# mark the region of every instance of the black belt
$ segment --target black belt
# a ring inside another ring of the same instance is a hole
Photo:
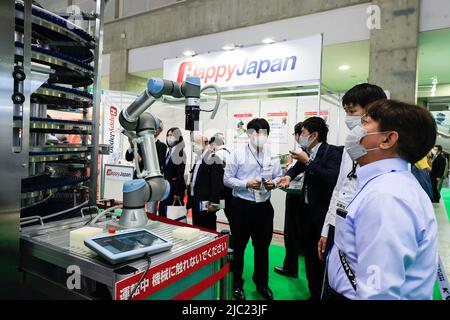
[[[234,198],[237,199],[243,202],[245,202],[251,204],[264,204],[270,202],[270,198],[267,200],[263,202],[259,202],[243,199],[238,197]]]

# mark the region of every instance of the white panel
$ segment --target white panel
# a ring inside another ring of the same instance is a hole
[[[164,61],[164,79],[180,82],[185,81],[188,76],[196,76],[200,77],[202,85],[213,83],[222,88],[249,86],[258,86],[271,84],[292,82],[310,84],[317,84],[321,75],[321,60],[322,38],[320,34],[292,41],[279,43],[268,46],[262,45],[230,51],[224,51],[215,53],[198,55],[190,58],[169,59]]]
[[[325,12],[267,23],[249,27],[236,29],[228,31],[146,47],[129,50],[129,61],[128,69],[130,73],[159,69],[163,68],[163,59],[168,58],[181,57],[183,52],[188,49],[200,53],[219,51],[224,44],[233,43],[245,46],[258,43],[264,38],[271,36],[277,41],[284,40],[293,40],[319,33],[324,33],[324,45],[343,43],[370,39],[370,32],[366,25],[367,15],[366,11],[367,5],[363,4]]]
[[[420,25],[420,32],[427,31],[445,28],[450,28],[450,0],[421,0]]]

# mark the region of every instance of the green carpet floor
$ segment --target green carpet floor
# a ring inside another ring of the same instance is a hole
[[[445,205],[446,210],[449,221],[450,223],[450,189],[447,188],[443,188],[441,191],[441,196],[443,201]]]
[[[269,251],[269,286],[273,292],[275,300],[305,300],[310,297],[305,273],[304,258],[299,256],[299,278],[297,279],[284,277],[277,274],[273,271],[275,266],[282,266],[285,254],[285,249],[283,246],[271,245]],[[254,260],[254,254],[253,247],[250,241],[247,247],[244,258],[244,271],[243,275],[244,281],[244,291],[248,300],[263,300],[262,296],[256,291],[256,288],[252,280]]]
[[[269,286],[273,292],[275,300],[305,300],[309,298],[309,291],[307,285],[307,281],[305,273],[304,259],[301,255],[299,258],[299,278],[297,279],[284,277],[277,274],[273,271],[275,266],[282,266],[285,254],[285,249],[283,246],[271,245],[269,249]],[[244,271],[243,275],[244,281],[244,289],[247,300],[265,300],[257,291],[252,279],[254,260],[254,254],[253,247],[250,241],[246,249],[244,260]],[[436,282],[433,298],[435,300],[442,300],[438,286]]]

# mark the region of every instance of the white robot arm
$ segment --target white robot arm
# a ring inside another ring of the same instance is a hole
[[[198,125],[200,108],[199,104],[200,100],[200,79],[196,77],[188,77],[183,84],[158,78],[150,78],[148,81],[147,89],[128,107],[121,112],[119,119],[121,126],[127,131],[126,135],[135,137],[133,140],[140,146],[144,168],[140,175],[139,179],[125,183],[123,189],[123,209],[119,224],[125,227],[139,227],[147,224],[148,220],[145,211],[145,203],[149,201],[155,201],[164,200],[170,194],[170,185],[164,178],[160,172],[155,142],[154,133],[159,124],[159,119],[146,111],[159,98],[164,95],[169,95],[176,98],[185,97],[186,111],[186,129],[191,131],[198,130]]]

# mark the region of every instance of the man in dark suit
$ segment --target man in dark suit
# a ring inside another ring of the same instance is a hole
[[[187,208],[192,210],[193,225],[216,231],[216,226],[217,218],[216,213],[219,209],[220,200],[223,187],[223,170],[220,164],[215,162],[215,155],[213,151],[208,148],[208,140],[206,137],[198,136],[195,138],[194,151],[197,156],[197,161],[191,171],[191,175],[190,184],[188,188],[188,199]]]
[[[441,145],[436,145],[433,149],[434,159],[432,163],[432,169],[430,175],[433,191],[433,203],[439,203],[440,199],[440,194],[438,186],[440,182],[444,177],[445,170],[447,163],[446,157],[442,154],[442,150],[443,150]]]
[[[288,187],[291,180],[304,171],[303,199],[304,203],[302,207],[305,217],[304,227],[305,239],[305,264],[309,290],[312,300],[316,300],[320,299],[322,285],[325,265],[320,260],[317,253],[317,244],[320,238],[322,228],[335,184],[336,184],[339,172],[343,148],[327,144],[328,127],[323,119],[319,117],[312,117],[303,122],[300,139],[300,145],[307,152],[294,152],[293,157],[298,160],[297,162],[280,181],[279,187]]]
[[[295,193],[291,190],[286,190],[285,211],[284,236],[285,252],[286,250],[285,258],[282,266],[278,266],[274,268],[275,272],[281,275],[289,277],[298,278],[298,273],[299,265],[298,260],[299,254],[304,255],[304,233],[303,212],[302,208],[304,196],[302,192],[295,191]],[[294,135],[296,143],[299,144],[299,140],[302,132],[303,124],[302,122],[295,124],[294,131]],[[297,179],[303,182],[303,176],[301,175]],[[288,170],[295,164],[289,164],[287,168]]]

